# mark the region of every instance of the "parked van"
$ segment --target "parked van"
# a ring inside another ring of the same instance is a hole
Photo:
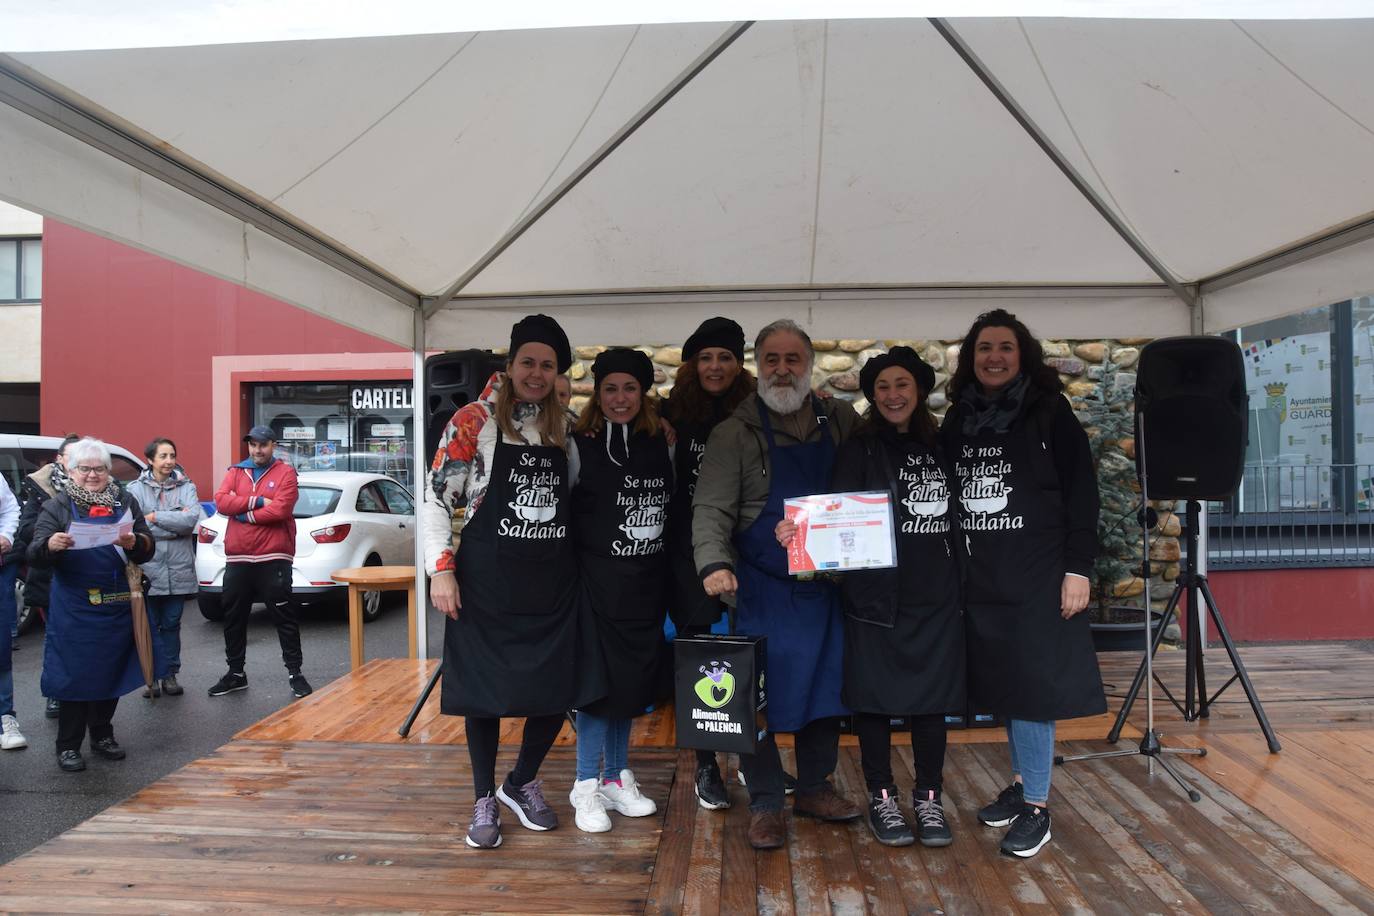
[[[0,473],[19,498],[22,479],[52,461],[64,437],[0,434]],[[107,443],[111,453],[113,477],[124,483],[136,480],[147,464],[133,453],[113,444]],[[16,585],[18,604],[18,627],[21,635],[33,626],[35,615],[25,607],[23,594],[25,570],[21,569]]]

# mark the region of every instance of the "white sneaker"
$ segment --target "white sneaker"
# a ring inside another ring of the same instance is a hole
[[[613,783],[603,783],[600,788],[600,793],[604,797],[606,806],[625,816],[640,817],[651,815],[657,811],[656,803],[640,793],[638,784],[631,770],[624,769],[620,771],[620,786]]]
[[[605,808],[605,800],[598,790],[598,779],[594,777],[588,779],[575,781],[569,799],[575,811],[575,824],[582,831],[592,833],[606,832],[611,830],[612,824]]]
[[[27,740],[20,730],[16,717],[9,715],[5,715],[0,718],[0,749],[6,750],[19,749],[27,747]]]

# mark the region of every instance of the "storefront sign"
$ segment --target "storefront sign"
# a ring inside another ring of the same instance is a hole
[[[305,426],[284,426],[282,436],[283,440],[308,440],[315,439],[314,428]]]
[[[412,389],[407,386],[389,386],[387,387],[354,387],[351,391],[351,405],[353,410],[412,410]]]
[[[371,435],[375,437],[403,437],[405,433],[405,429],[403,424],[371,424]]]

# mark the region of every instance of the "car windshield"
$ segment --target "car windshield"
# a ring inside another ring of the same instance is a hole
[[[319,486],[300,486],[298,490],[298,500],[293,512],[294,518],[309,518],[330,513],[335,510],[342,494],[341,490],[336,488]]]

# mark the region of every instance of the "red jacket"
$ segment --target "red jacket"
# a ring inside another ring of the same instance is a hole
[[[217,512],[228,518],[225,546],[226,563],[262,562],[295,559],[296,529],[293,512],[298,496],[296,471],[290,465],[275,459],[255,483],[252,473],[253,462],[249,459],[230,468],[214,495]]]

